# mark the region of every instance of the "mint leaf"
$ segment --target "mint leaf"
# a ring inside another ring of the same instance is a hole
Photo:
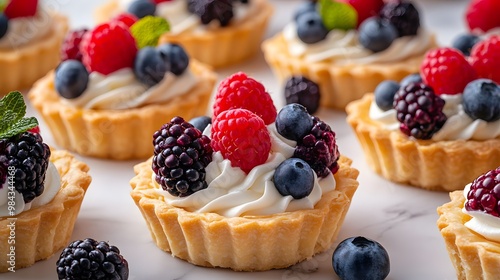
[[[0,12],[3,12],[9,3],[11,1],[7,0],[0,0]]]
[[[319,3],[319,12],[322,19],[323,23],[328,30],[339,29],[343,30],[347,30],[354,29],[357,24],[358,15],[356,10],[349,4],[345,3],[337,2],[334,0],[321,0]]]
[[[26,111],[26,106],[22,94],[16,91],[15,92],[11,92],[1,99],[0,100],[0,139],[9,138],[13,136],[24,132],[38,125],[37,120],[33,117],[28,118],[24,118]]]

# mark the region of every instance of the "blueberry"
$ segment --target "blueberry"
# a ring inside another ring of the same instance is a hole
[[[493,122],[500,119],[500,86],[493,81],[488,79],[478,79],[469,83],[465,88],[463,94],[463,108],[466,114],[470,116],[473,119],[481,119],[488,122]]]
[[[300,199],[306,197],[311,193],[314,186],[314,174],[312,169],[308,163],[298,158],[289,158],[281,163],[276,169],[272,179],[279,193],[284,196],[291,195],[295,199]]]
[[[359,41],[362,46],[374,52],[379,52],[387,49],[398,36],[398,32],[394,25],[388,21],[384,21],[377,17],[372,17],[367,19],[360,25],[359,30]]]
[[[318,12],[314,11],[310,11],[301,15],[297,20],[296,25],[297,23],[297,35],[301,41],[307,44],[312,44],[316,43],[325,39],[328,33],[327,29],[324,25],[321,17]]]
[[[297,141],[301,139],[310,132],[313,126],[313,120],[307,111],[305,107],[299,104],[293,103],[284,106],[280,111],[277,116],[275,122],[276,128],[279,134],[288,139],[292,140]]]
[[[134,66],[134,72],[136,76],[140,81],[149,86],[153,86],[160,82],[163,78],[170,68],[170,64],[168,60],[165,60],[159,51],[153,47],[144,47],[138,51],[135,59]]]
[[[174,74],[178,76],[182,74],[187,68],[189,64],[189,57],[185,51],[180,45],[171,43],[166,43],[168,44],[163,44],[157,47],[158,51],[161,53],[162,57],[170,62],[170,71]]]
[[[472,48],[475,44],[479,42],[480,40],[479,36],[478,36],[471,34],[462,34],[455,38],[452,42],[452,47],[457,49],[461,51],[465,56],[469,56]]]
[[[198,116],[200,117],[196,117],[190,120],[189,119],[189,123],[202,132],[203,132],[208,125],[211,124],[211,118],[207,116]]]
[[[89,74],[87,70],[83,64],[80,61],[71,59],[61,62],[55,71],[55,85],[56,89],[60,96],[67,99],[73,99],[79,97],[86,90],[89,80]]]
[[[399,89],[400,88],[400,84],[395,81],[390,80],[386,80],[386,81],[381,82],[376,88],[374,92],[375,97],[375,101],[377,105],[381,110],[385,111],[389,110],[393,108],[393,104],[394,96]]]
[[[419,73],[415,73],[407,76],[401,80],[400,85],[401,87],[405,87],[411,83],[421,83],[424,81]]]
[[[5,15],[6,14],[1,13],[0,16],[0,38],[2,38],[7,32],[9,24],[9,20],[8,19]]]
[[[156,4],[149,0],[136,0],[132,2],[131,3],[127,10],[130,13],[134,15],[138,18],[140,19],[146,16],[151,15],[149,16],[154,16],[156,11]]]
[[[317,11],[316,8],[316,3],[308,1],[299,5],[297,9],[295,10],[294,15],[294,20],[297,21],[298,17],[299,17],[303,14],[313,11]]]
[[[366,280],[382,280],[386,278],[390,271],[390,263],[389,256],[387,252],[380,243],[360,236],[348,238],[341,242],[335,250],[332,257],[332,263],[334,270],[341,280],[357,280],[361,279]]]

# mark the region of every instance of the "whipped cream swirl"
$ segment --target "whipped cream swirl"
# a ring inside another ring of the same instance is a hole
[[[500,242],[500,218],[490,215],[480,211],[467,211],[463,206],[462,212],[472,217],[472,219],[466,222],[465,226],[471,230],[479,234],[488,239],[493,241]],[[470,189],[471,184],[468,184],[464,189],[463,194],[467,200],[467,195]]]
[[[272,147],[269,157],[265,163],[254,168],[247,174],[237,167],[232,167],[230,161],[223,158],[221,152],[214,152],[212,161],[206,168],[206,179],[209,187],[186,197],[175,197],[162,190],[153,177],[153,182],[158,190],[171,205],[183,208],[191,212],[204,213],[208,212],[217,213],[226,217],[232,217],[260,215],[268,215],[303,209],[312,209],[321,198],[323,194],[335,189],[336,182],[331,172],[326,178],[318,178],[315,173],[314,187],[309,196],[301,199],[295,199],[291,196],[282,196],[277,190],[272,180],[276,168],[285,160],[293,155],[296,143],[283,137],[276,131],[275,124],[273,123],[267,126],[271,136]],[[209,134],[210,126],[203,133]]]
[[[496,138],[500,136],[500,120],[489,122],[479,119],[474,120],[467,115],[463,109],[462,102],[462,94],[451,95],[443,94],[439,96],[446,101],[443,110],[448,119],[440,130],[433,135],[432,140],[436,141],[453,140],[486,140]],[[399,123],[396,116],[396,110],[392,109],[385,111],[382,110],[377,106],[375,101],[373,101],[370,107],[369,116],[371,119],[381,123],[384,128],[390,130],[399,130]]]
[[[432,44],[432,34],[421,26],[416,36],[406,36],[395,39],[390,47],[383,51],[375,53],[363,47],[358,40],[358,34],[356,30],[349,30],[347,31],[335,29],[330,31],[325,39],[314,44],[307,44],[301,41],[297,35],[297,27],[295,23],[291,22],[284,27],[283,35],[287,43],[289,53],[295,57],[300,57],[309,62],[331,61],[337,64],[349,64],[353,63],[358,64],[384,63],[400,61],[413,56],[424,53]]]
[[[50,202],[56,195],[61,187],[61,183],[60,176],[55,166],[52,162],[49,162],[45,177],[44,190],[42,194],[34,199],[29,203],[25,203],[24,200],[23,195],[15,190],[14,191],[15,194],[14,199],[14,214],[17,215],[32,208],[44,205]],[[9,188],[8,177],[6,181],[0,189],[0,218],[11,217],[8,202],[9,204],[8,192],[10,192]]]

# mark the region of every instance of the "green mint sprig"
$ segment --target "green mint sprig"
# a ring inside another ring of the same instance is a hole
[[[8,94],[0,100],[0,139],[6,139],[24,132],[28,130],[37,126],[39,121],[34,117],[25,117],[26,111],[26,105],[23,97],[21,93],[17,91],[15,91]]]
[[[136,40],[138,48],[143,48],[147,46],[156,47],[158,43],[160,36],[166,32],[170,31],[170,25],[167,20],[161,17],[151,16],[147,16],[134,23],[130,28],[131,34]]]
[[[334,0],[320,0],[319,5],[319,13],[322,19],[323,23],[328,30],[339,29],[344,30],[348,30],[356,28],[358,16],[357,12],[350,4],[338,2]]]

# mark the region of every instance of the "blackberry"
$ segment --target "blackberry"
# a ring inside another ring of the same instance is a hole
[[[7,167],[13,167],[15,171],[14,179],[15,183],[15,189],[23,195],[24,202],[28,203],[42,194],[44,190],[45,175],[48,167],[50,154],[51,154],[49,147],[44,143],[40,134],[27,131],[7,139],[0,139],[0,170],[0,181],[5,182],[5,176]]]
[[[383,7],[380,12],[380,17],[384,20],[386,20],[393,24],[398,32],[399,37],[407,36],[416,35],[420,26],[420,17],[418,11],[412,3],[403,0],[401,1],[394,1],[386,3]]]
[[[99,241],[87,237],[87,239],[74,241],[67,247],[63,250],[56,264],[57,268],[58,279],[70,280],[85,279],[101,279],[106,280],[110,279],[117,280],[128,280],[129,272],[128,262],[123,257],[117,247],[109,245],[106,241]]]
[[[234,15],[233,8],[233,0],[188,0],[188,9],[190,12],[199,16],[201,20],[202,24],[209,24],[213,20],[219,21],[221,26],[227,26]]]
[[[163,189],[172,195],[181,197],[190,195],[195,192],[206,188],[207,184],[205,180],[206,175],[205,168],[212,160],[212,149],[210,143],[210,139],[193,126],[180,117],[175,117],[168,123],[163,125],[161,129],[155,132],[153,136],[154,154],[152,162],[152,168],[155,174],[155,179],[157,183],[161,185]]]
[[[307,110],[309,114],[314,114],[319,107],[320,95],[320,90],[318,84],[305,77],[301,76],[293,76],[286,82],[284,91],[285,99],[287,104],[296,103],[303,105]]]
[[[397,118],[400,123],[400,129],[404,134],[419,139],[429,139],[443,126],[447,119],[446,115],[443,112],[445,101],[435,94],[432,88],[422,83],[410,83],[409,85],[400,88],[394,97],[393,107],[397,110]]]
[[[319,177],[326,177],[331,171],[334,175],[339,168],[337,162],[340,156],[335,138],[335,132],[333,132],[328,124],[322,121],[318,117],[310,116],[313,120],[313,126],[309,133],[302,138],[297,144],[293,157],[299,158],[307,162]]]
[[[467,194],[467,201],[465,204],[465,209],[468,211],[481,211],[496,217],[500,217],[500,166],[494,170],[491,170],[481,175],[473,181]]]

